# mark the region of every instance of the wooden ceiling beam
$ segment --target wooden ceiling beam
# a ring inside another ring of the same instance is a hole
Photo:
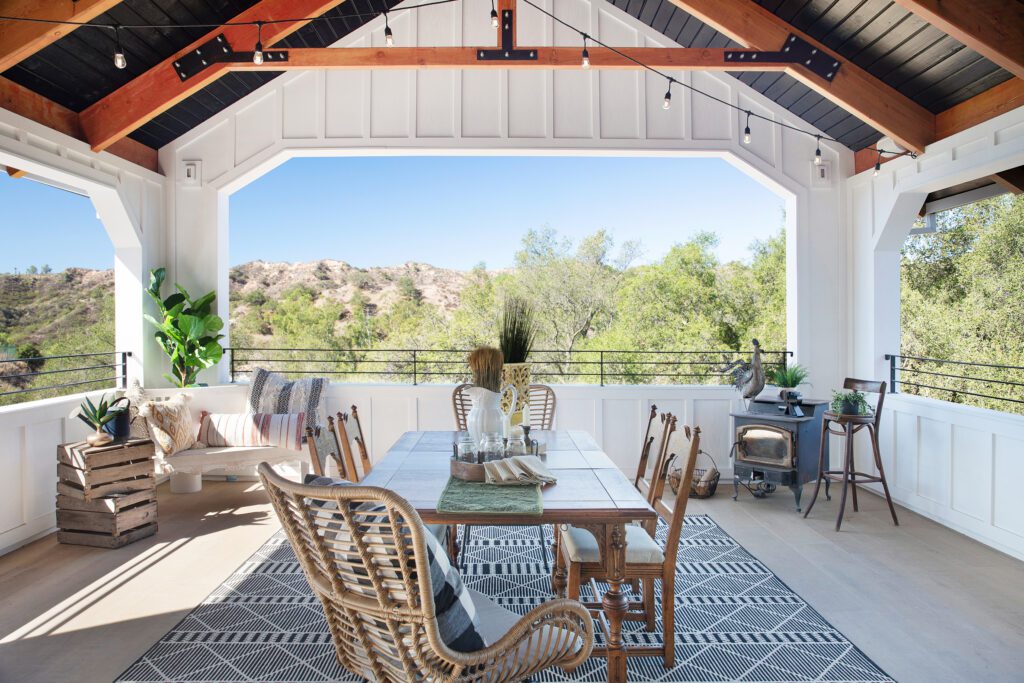
[[[671,0],[676,6],[736,41],[756,50],[769,51],[780,50],[791,33],[795,34],[818,49],[836,57],[842,64],[831,83],[801,66],[792,66],[786,71],[808,87],[893,139],[907,149],[920,153],[926,145],[935,140],[935,118],[933,114],[893,88],[786,22],[767,9],[750,0]]]
[[[927,22],[1020,78],[1024,78],[1024,3],[1011,0],[896,0],[897,3]]]
[[[103,150],[152,119],[218,79],[229,71],[228,64],[216,63],[184,82],[179,79],[173,62],[223,33],[229,45],[239,51],[250,50],[257,40],[257,30],[254,25],[234,26],[225,25],[211,31],[81,112],[81,123],[90,144],[95,151]],[[233,18],[231,22],[271,21],[301,17],[316,17],[341,4],[345,0],[261,0]],[[268,48],[308,23],[302,20],[264,25],[262,34],[264,47]]]
[[[1008,191],[1016,195],[1024,193],[1024,166],[1019,166],[993,175],[991,179]]]
[[[0,107],[27,118],[56,131],[86,142],[78,114],[14,82],[0,76]],[[156,150],[129,138],[125,138],[107,148],[108,152],[152,171],[158,172],[158,156]]]
[[[16,178],[15,179],[24,177],[27,172],[7,165],[6,170],[7,174],[12,178]]]
[[[936,115],[936,139],[945,138],[1024,105],[1024,80],[1012,78],[979,94]]]
[[[73,31],[78,27],[71,24],[55,24],[31,22],[0,21],[0,74]],[[90,21],[117,5],[119,0],[32,0],[8,0],[0,4],[0,15],[60,21],[83,22]]]
[[[371,69],[581,69],[581,47],[523,47],[517,46],[517,50],[536,51],[537,59],[512,62],[497,60],[479,60],[477,47],[306,48],[288,49],[288,62],[265,62],[260,66],[248,61],[227,64],[231,71],[263,71]],[[592,69],[643,69],[628,56],[658,70],[691,70],[714,71],[736,70],[736,63],[725,60],[725,53],[735,51],[722,48],[617,48],[625,57],[608,48],[588,47]],[[784,71],[788,65],[781,62],[760,61],[749,64],[752,71]]]

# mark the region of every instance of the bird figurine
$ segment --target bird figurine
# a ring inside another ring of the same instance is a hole
[[[760,342],[756,339],[752,339],[753,349],[751,361],[736,360],[724,368],[723,373],[732,375],[734,384],[741,393],[742,397],[749,400],[754,398],[760,394],[764,387],[766,380],[761,358]]]

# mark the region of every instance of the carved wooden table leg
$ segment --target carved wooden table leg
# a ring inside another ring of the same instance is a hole
[[[628,610],[628,598],[621,590],[625,579],[626,543],[625,525],[620,522],[605,525],[604,542],[601,551],[607,573],[609,587],[602,599],[602,604],[609,626],[607,649],[608,673],[608,683],[623,683],[627,682],[626,671],[626,653],[623,646],[621,629],[623,620]]]
[[[556,524],[554,528],[555,541],[554,544],[554,569],[552,575],[552,588],[553,592],[556,597],[565,597],[567,584],[567,575],[566,566],[561,554],[560,545],[560,537],[562,525]]]

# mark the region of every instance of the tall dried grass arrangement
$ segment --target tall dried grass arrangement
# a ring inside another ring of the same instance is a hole
[[[502,351],[505,363],[525,363],[533,346],[537,332],[537,327],[532,306],[523,298],[511,296],[504,301],[499,331],[499,344]]]
[[[486,346],[476,348],[469,354],[468,363],[473,376],[473,383],[477,386],[496,392],[500,391],[501,386],[502,368],[504,363],[502,353],[499,349],[493,347]]]

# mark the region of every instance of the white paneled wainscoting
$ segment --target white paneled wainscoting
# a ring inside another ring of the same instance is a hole
[[[729,413],[737,402],[737,392],[729,386],[630,386],[556,385],[556,428],[581,429],[591,433],[622,470],[631,475],[637,466],[642,432],[651,403],[678,416],[681,421],[702,426],[705,450],[714,457],[723,473],[731,473],[728,458],[731,441]],[[0,480],[0,555],[54,529],[55,519],[56,448],[59,443],[85,437],[87,428],[73,416],[86,393],[0,408],[0,467],[5,474]],[[330,384],[327,406],[329,412],[347,411],[356,404],[373,457],[381,457],[403,432],[413,430],[448,430],[454,428],[451,398],[453,385]],[[247,384],[228,384],[187,390],[192,396],[190,407],[195,418],[203,410],[213,413],[244,412]],[[155,396],[175,393],[172,389],[150,390]]]

